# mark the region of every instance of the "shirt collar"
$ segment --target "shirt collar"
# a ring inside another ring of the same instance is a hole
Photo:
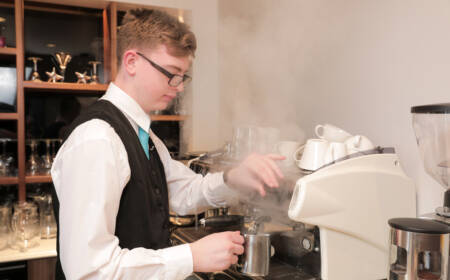
[[[136,101],[125,92],[112,82],[111,82],[106,92],[102,98],[110,102],[118,108],[124,113],[140,127],[149,133],[151,121],[149,115],[144,112],[144,111]]]

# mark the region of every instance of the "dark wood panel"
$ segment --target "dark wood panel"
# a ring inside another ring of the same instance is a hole
[[[55,278],[55,273],[56,257],[51,257],[53,258],[47,258],[31,260],[28,261],[28,280],[54,280]]]

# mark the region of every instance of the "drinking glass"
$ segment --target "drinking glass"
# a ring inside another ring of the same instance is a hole
[[[53,161],[53,159],[51,153],[51,139],[44,139],[43,142],[45,142],[46,150],[45,154],[42,156],[42,160],[41,173],[46,174],[50,174],[51,169]]]
[[[40,233],[40,239],[46,239],[55,238],[57,230],[56,221],[54,215],[52,203],[52,198],[50,194],[44,194],[34,196],[33,199],[38,204],[39,208]]]
[[[32,140],[27,140],[27,143],[30,147],[31,151],[30,156],[27,162],[27,175],[35,175],[39,174],[39,170],[41,165],[40,162],[41,162],[38,155],[37,150],[37,140],[35,139],[30,139]]]
[[[37,207],[34,203],[26,202],[18,202],[14,204],[14,213],[12,217],[11,225],[13,234],[12,243],[12,248],[24,252],[31,248],[37,246],[39,243],[37,239],[39,228],[39,221],[38,216]]]
[[[0,250],[5,249],[8,245],[10,241],[10,237],[11,229],[10,227],[11,223],[11,208],[10,204],[5,203],[5,204],[0,205]]]
[[[8,142],[11,142],[11,139],[3,138],[1,140],[0,138],[0,142],[2,145],[2,154],[0,157],[0,176],[13,176],[13,164],[14,159],[12,156],[7,153],[7,146]]]
[[[6,155],[6,139],[0,139],[0,141],[2,149],[2,153],[0,157],[0,176],[7,176],[8,166],[6,160],[5,161]]]
[[[52,162],[53,162],[56,156],[58,150],[61,146],[62,142],[62,139],[52,139],[51,144],[52,148],[52,152],[51,156],[52,158]]]

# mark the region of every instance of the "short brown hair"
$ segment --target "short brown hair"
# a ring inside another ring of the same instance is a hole
[[[118,65],[121,65],[122,57],[126,50],[133,48],[146,48],[153,49],[162,44],[168,48],[168,52],[174,56],[194,56],[196,48],[196,39],[194,34],[186,24],[178,21],[176,18],[161,10],[151,10],[138,8],[136,9],[128,10],[123,19],[118,31],[117,42]]]

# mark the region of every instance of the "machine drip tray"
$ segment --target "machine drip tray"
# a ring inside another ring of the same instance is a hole
[[[216,273],[196,273],[187,279],[201,279],[210,280],[214,279],[221,280],[250,280],[254,279],[265,280],[318,280],[318,279],[291,265],[285,263],[273,257],[270,264],[269,275],[264,277],[254,277],[246,276],[238,272],[233,266],[229,269],[225,271]],[[217,229],[212,229],[200,227],[196,228],[192,227],[177,228],[172,234],[172,243],[175,245],[193,242],[211,233],[217,232]],[[223,231],[227,229],[222,229],[219,231]]]

